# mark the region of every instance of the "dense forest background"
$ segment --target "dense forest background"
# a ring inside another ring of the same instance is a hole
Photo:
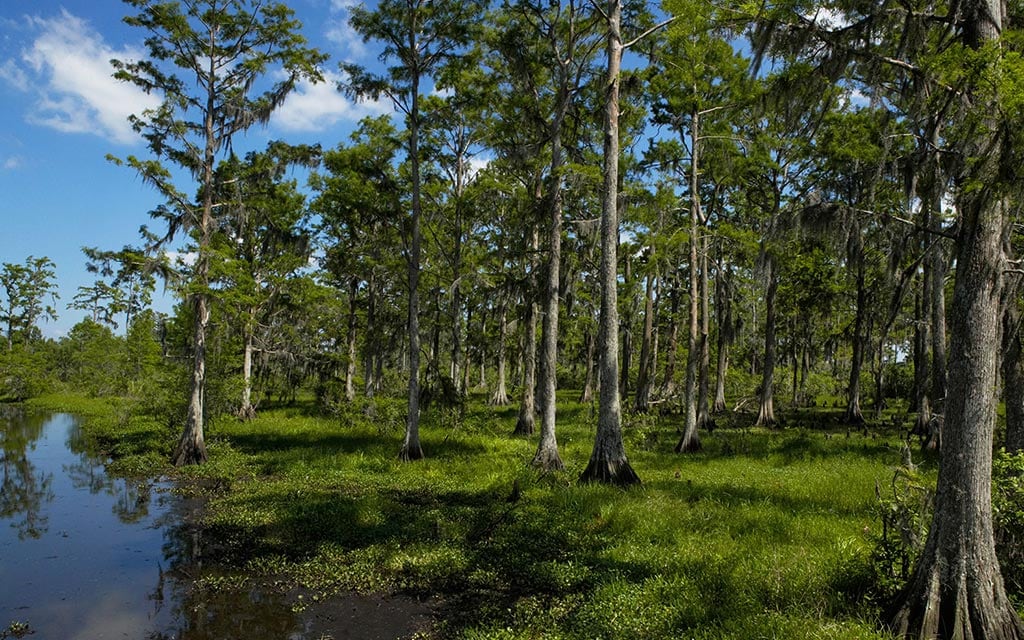
[[[44,257],[3,264],[0,318],[7,342],[0,358],[0,396],[18,401],[57,387],[134,398],[135,410],[185,430],[173,456],[178,465],[205,461],[204,422],[254,418],[263,406],[309,398],[326,414],[359,413],[404,430],[401,458],[420,459],[419,422],[433,427],[464,412],[468,397],[520,408],[507,432],[539,435],[535,466],[559,470],[556,391],[593,406],[596,447],[583,479],[639,483],[623,448],[622,423],[671,421],[679,454],[701,450],[701,435],[718,424],[782,428],[811,408],[849,433],[884,424],[916,437],[924,449],[956,448],[989,479],[993,444],[1018,452],[1024,446],[1019,245],[1020,6],[995,3],[714,3],[668,0],[660,7],[639,3],[530,2],[482,3],[395,1],[353,10],[352,27],[383,47],[380,69],[345,66],[344,93],[391,100],[396,116],[365,119],[350,139],[300,147],[280,140],[240,156],[232,138],[265,120],[299,78],[317,78],[328,56],[306,47],[287,7],[211,2],[156,5],[139,0],[127,21],[148,33],[151,60],[115,63],[117,77],[165,96],[165,108],[136,116],[153,157],[117,159],[167,197],[136,247],[84,249],[95,283],[64,304],[91,314],[61,340],[42,340],[38,324],[59,311],[53,293],[54,265]],[[152,312],[149,299],[157,286],[170,287],[181,300],[171,315]],[[911,601],[895,624],[933,623]],[[183,240],[188,259],[171,264],[165,252]],[[1008,611],[1001,585],[983,607]],[[986,622],[1020,633],[1020,622],[1000,615]],[[950,462],[950,485],[967,482]],[[1006,402],[995,420],[997,390]]]

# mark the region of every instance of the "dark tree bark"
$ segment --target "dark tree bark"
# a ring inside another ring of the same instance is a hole
[[[965,137],[957,151],[978,162],[964,164],[971,172],[960,177],[982,186],[960,193],[961,218],[956,246],[956,270],[950,328],[951,346],[943,437],[933,520],[922,552],[909,582],[888,613],[892,628],[900,637],[1017,640],[1024,638],[1024,625],[1007,597],[995,550],[991,498],[992,449],[996,412],[996,354],[1000,340],[1000,299],[1006,262],[1002,244],[1010,229],[1009,203],[997,182],[1006,175],[1001,152],[1000,125],[992,98],[982,97],[974,107],[983,117]],[[977,50],[1000,39],[1004,8],[1000,0],[969,0],[961,5],[965,46]],[[978,98],[968,91],[966,99]]]
[[[851,256],[856,262],[856,304],[854,328],[852,339],[852,350],[851,369],[847,389],[847,406],[844,419],[847,424],[864,424],[864,419],[860,403],[861,395],[861,386],[860,381],[864,358],[865,344],[867,338],[865,329],[867,309],[867,298],[864,260],[862,243],[859,236],[855,239],[856,247]]]

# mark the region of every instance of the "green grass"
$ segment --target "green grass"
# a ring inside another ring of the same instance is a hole
[[[897,438],[800,427],[775,432],[727,427],[703,436],[705,451],[694,455],[675,455],[676,419],[628,418],[627,452],[644,485],[630,490],[575,484],[589,457],[594,425],[589,406],[565,401],[559,405],[559,441],[566,473],[541,476],[527,466],[537,441],[511,436],[516,411],[490,408],[474,397],[464,417],[432,410],[424,418],[422,436],[426,460],[403,464],[396,459],[402,437],[400,400],[383,400],[376,421],[367,420],[357,408],[334,418],[319,417],[306,405],[266,410],[253,422],[218,419],[207,432],[211,463],[178,472],[210,495],[205,525],[223,563],[242,572],[242,582],[300,588],[317,596],[351,590],[440,596],[438,636],[457,638],[737,638],[878,638],[870,557],[877,531],[875,484],[887,486],[900,459]],[[139,418],[117,419],[101,412],[85,428],[132,470],[166,472],[162,461],[176,434]],[[518,500],[509,501],[515,483],[521,491]]]

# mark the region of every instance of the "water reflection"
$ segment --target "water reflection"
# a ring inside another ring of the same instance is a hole
[[[236,638],[250,640],[298,640],[323,637],[370,638],[408,637],[411,621],[425,617],[424,607],[416,602],[369,600],[363,602],[357,596],[338,598],[329,611],[294,613],[290,596],[244,587],[236,574],[220,573],[216,561],[220,547],[197,522],[204,504],[175,494],[170,483],[158,480],[110,478],[104,471],[104,459],[88,450],[78,420],[68,415],[43,416],[23,413],[0,405],[0,458],[4,470],[0,501],[0,627],[12,621],[27,622],[34,637],[79,640],[122,637],[155,640],[207,640]]]
[[[41,435],[45,420],[40,416],[27,416],[13,408],[6,408],[1,418],[3,427],[0,431],[0,466],[2,470],[2,484],[0,488],[0,520],[8,520],[20,539],[41,537],[47,531],[47,518],[43,511],[44,506],[54,498],[52,487],[53,474],[37,467],[28,455]]]
[[[105,637],[150,638],[154,640],[204,640],[216,638],[299,639],[306,637],[304,624],[285,597],[237,588],[195,588],[195,579],[206,575],[205,584],[221,584],[208,578],[216,568],[204,565],[204,552],[217,553],[195,520],[203,505],[174,494],[169,483],[145,479],[112,478],[104,472],[104,458],[88,449],[78,420],[68,415],[45,416],[0,406],[0,464],[4,476],[0,496],[0,521],[11,525],[0,529],[0,621],[26,621],[36,637],[78,639]]]

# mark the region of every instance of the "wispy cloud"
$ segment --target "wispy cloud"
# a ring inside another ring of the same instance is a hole
[[[29,22],[36,35],[34,41],[23,50],[19,61],[7,60],[0,66],[0,77],[13,87],[24,92],[33,92],[38,95],[32,111],[25,116],[28,122],[68,133],[91,133],[121,144],[129,144],[139,140],[127,121],[128,116],[158,106],[158,99],[112,77],[111,59],[131,60],[141,58],[142,52],[130,47],[113,48],[84,20],[63,9],[59,16],[52,18],[32,17]]]
[[[362,3],[356,0],[331,0],[331,6],[330,17],[325,26],[325,35],[328,41],[338,48],[337,54],[346,61],[354,62],[365,58],[368,52],[368,48],[361,35],[353,29],[349,23],[351,9]]]
[[[4,159],[2,166],[4,170],[11,171],[16,170],[22,167],[24,162],[22,158],[18,156],[10,156]]]
[[[351,101],[337,91],[337,84],[344,78],[337,73],[327,72],[324,76],[325,81],[315,85],[305,81],[301,82],[279,110],[275,112],[271,124],[283,130],[297,132],[314,132],[324,130],[341,121],[355,122],[367,116],[378,115],[393,112],[390,104],[380,101]]]

